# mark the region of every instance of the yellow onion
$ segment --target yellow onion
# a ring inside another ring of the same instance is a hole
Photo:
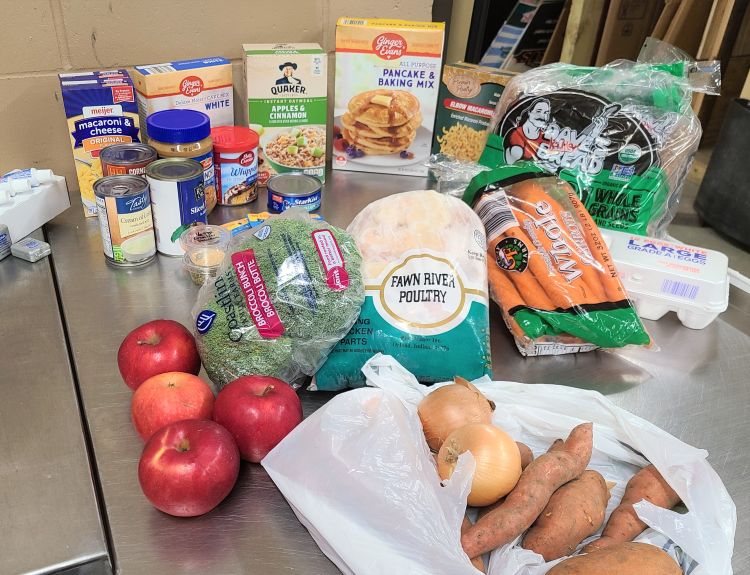
[[[468,505],[481,507],[491,505],[509,493],[515,486],[521,474],[521,458],[518,446],[510,436],[499,428],[486,424],[470,424],[459,429],[450,434],[443,444],[438,454],[438,472],[442,480],[450,478],[457,463],[459,455],[467,451],[472,452],[476,465],[468,498]]]
[[[418,411],[428,445],[434,451],[438,451],[444,441],[454,430],[472,423],[491,423],[492,413],[495,408],[495,404],[483,396],[481,392],[468,381],[460,377],[454,377],[454,383],[442,387],[428,394],[419,404]]]

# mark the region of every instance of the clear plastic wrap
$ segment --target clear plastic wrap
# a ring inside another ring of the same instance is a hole
[[[392,195],[372,203],[363,209],[348,227],[362,254],[366,297],[359,318],[351,330],[333,350],[315,378],[316,389],[332,390],[365,385],[360,368],[375,352],[395,353],[420,381],[431,383],[444,380],[459,372],[469,377],[477,377],[490,372],[489,331],[485,237],[481,221],[461,200],[429,190],[421,190]]]
[[[674,214],[684,179],[702,133],[700,123],[691,108],[692,95],[696,90],[714,94],[718,75],[714,63],[707,63],[701,68],[697,63],[679,59],[679,53],[669,45],[651,40],[651,46],[642,56],[650,60],[660,58],[668,61],[641,63],[619,60],[600,68],[558,63],[540,67],[521,74],[509,82],[495,111],[490,128],[491,133],[480,162],[492,168],[529,160],[573,185],[598,226],[637,234],[662,237]]]
[[[332,348],[349,330],[357,318],[364,298],[360,253],[351,235],[324,222],[311,220],[305,210],[293,208],[270,218],[258,227],[239,233],[231,239],[226,256],[216,277],[202,286],[192,312],[198,349],[209,378],[220,388],[240,376],[253,374],[274,376],[292,384],[304,376],[314,374]]]
[[[485,227],[487,238],[488,277],[491,297],[500,307],[505,321],[523,355],[551,355],[589,351],[598,347],[615,348],[631,344],[646,345],[650,340],[620,280],[607,247],[596,225],[569,184],[528,161],[481,173],[472,180],[463,197],[479,216]]]
[[[442,486],[417,414],[417,404],[435,388],[422,385],[392,357],[377,355],[362,368],[371,387],[340,394],[303,421],[261,463],[323,552],[346,574],[398,573],[440,575],[479,575],[460,546],[460,529],[475,463],[470,453],[462,454],[451,479]],[[660,508],[645,500],[634,505],[639,518],[649,526],[636,540],[663,548],[679,563],[685,575],[732,575],[731,563],[737,519],[736,507],[719,476],[707,460],[707,451],[689,445],[649,422],[617,406],[598,392],[561,386],[482,380],[473,382],[482,393],[497,405],[492,422],[540,456],[556,438],[565,438],[574,426],[590,420],[594,424],[593,451],[589,466],[613,483],[606,518],[621,501],[628,480],[642,467],[651,462],[685,503],[686,513]],[[489,553],[488,575],[544,575],[560,560],[546,563],[541,555],[520,546],[520,538]],[[580,548],[594,539],[597,534],[581,542]]]
[[[491,169],[475,162],[460,159],[441,153],[431,155],[426,165],[430,171],[430,176],[437,180],[437,191],[440,193],[460,198],[463,194],[471,179],[480,172]]]

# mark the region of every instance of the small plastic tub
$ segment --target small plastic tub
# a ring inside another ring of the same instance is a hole
[[[184,266],[194,283],[201,285],[217,275],[225,255],[231,235],[229,231],[222,226],[210,225],[198,225],[185,230],[180,238],[180,242],[185,252],[183,259]]]

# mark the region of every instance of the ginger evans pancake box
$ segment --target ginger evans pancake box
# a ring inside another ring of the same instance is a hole
[[[332,169],[426,176],[427,170],[424,164],[430,153],[440,75],[444,35],[444,23],[342,17],[337,20],[333,155]]]

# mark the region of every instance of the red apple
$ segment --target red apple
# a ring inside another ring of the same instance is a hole
[[[155,433],[145,445],[138,467],[138,476],[143,493],[156,508],[171,515],[186,517],[201,515],[213,509],[227,496],[236,482],[239,473],[240,459],[238,449],[230,433],[216,422],[205,420],[184,420],[169,424]]]
[[[140,326],[129,333],[122,342],[118,351],[118,367],[125,382],[131,389],[135,389],[148,378],[161,373],[176,371],[199,374],[201,363],[193,335],[180,323],[170,320],[154,320]]]
[[[224,426],[232,435],[236,441],[243,459],[257,463],[272,449],[295,427],[303,420],[301,403],[295,391],[286,383],[276,378],[264,376],[245,376],[231,382],[218,393],[214,407],[214,420]]]
[[[131,404],[131,419],[136,430],[143,440],[148,440],[154,432],[172,422],[188,419],[211,419],[214,405],[214,396],[210,387],[201,379],[193,374],[178,372],[169,372],[153,376],[142,383],[133,394]]]

